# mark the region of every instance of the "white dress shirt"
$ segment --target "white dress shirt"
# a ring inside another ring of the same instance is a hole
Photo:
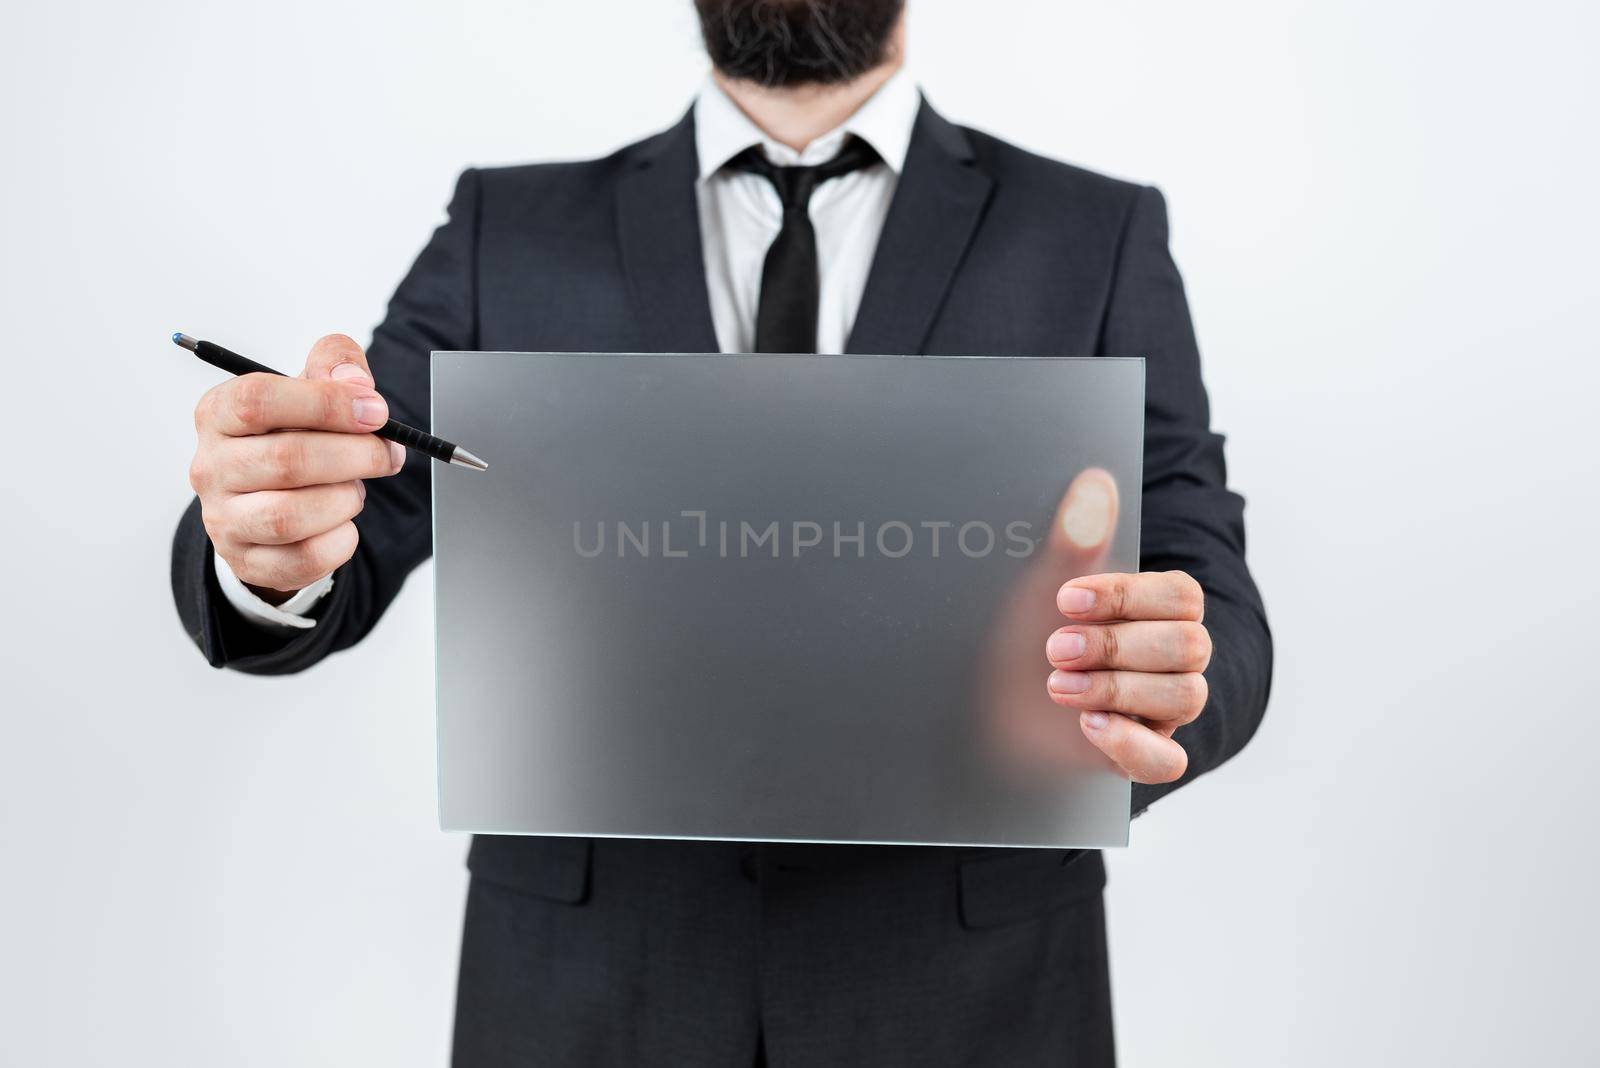
[[[852,133],[868,143],[884,161],[820,184],[808,202],[816,236],[819,270],[817,352],[838,354],[844,350],[904,162],[920,100],[907,72],[898,71],[843,124],[813,141],[798,153],[766,136],[715,83],[707,83],[694,105],[699,178],[696,184],[708,296],[717,340],[722,352],[749,352],[753,346],[762,270],[766,253],[782,226],[782,204],[771,182],[758,174],[720,168],[752,144],[759,144],[774,165],[817,165],[832,159]]]
[[[811,197],[809,209],[816,236],[819,267],[818,353],[843,353],[855,319],[877,245],[907,153],[921,97],[905,69],[895,72],[849,119],[796,152],[765,135],[714,81],[708,80],[693,105],[699,171],[696,188],[708,298],[718,345],[722,352],[749,352],[753,346],[762,271],[766,253],[782,226],[782,205],[770,181],[749,172],[721,169],[733,156],[758,143],[774,165],[816,165],[832,159],[850,134],[868,142],[883,161],[820,184]],[[332,588],[332,577],[325,577],[276,608],[253,595],[217,555],[214,563],[223,595],[240,614],[263,627],[283,631],[316,625],[305,613]]]

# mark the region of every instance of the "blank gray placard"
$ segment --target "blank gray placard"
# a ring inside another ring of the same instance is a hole
[[[1054,608],[1055,589],[1079,572],[1137,570],[1145,373],[1142,359],[847,356],[434,353],[432,361],[432,430],[488,460],[484,474],[435,463],[433,485],[440,816],[444,829],[493,833],[959,845],[1114,846],[1127,844],[1130,786],[1083,741],[1076,714],[1046,697],[1045,638],[1065,621]],[[1098,550],[1075,545],[1058,513],[1067,489],[1084,470],[1089,519],[1115,511],[1112,537]]]

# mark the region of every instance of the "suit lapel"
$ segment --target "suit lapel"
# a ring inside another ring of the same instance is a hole
[[[881,235],[846,351],[854,354],[920,354],[936,315],[981,218],[995,183],[977,167],[967,135],[936,113],[924,99],[917,116],[902,174]]]
[[[656,352],[716,353],[718,349],[707,293],[696,194],[697,164],[692,110],[677,125],[641,144],[623,163],[625,170],[617,189],[617,232],[622,262],[646,351]]]
[[[880,238],[846,351],[853,353],[913,354],[922,352],[935,317],[982,216],[995,183],[976,164],[968,137],[924,102],[920,107],[897,190]],[[642,347],[653,352],[718,352],[706,286],[696,194],[697,167],[692,110],[675,126],[638,146],[626,159],[617,192],[617,230],[621,259],[641,332]]]

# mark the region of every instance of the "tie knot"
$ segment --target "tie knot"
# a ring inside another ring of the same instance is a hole
[[[823,163],[809,166],[781,166],[771,163],[759,145],[752,146],[731,159],[726,167],[760,175],[772,183],[786,212],[807,210],[810,198],[817,186],[826,181],[879,162],[879,157],[868,143],[852,135],[833,158]]]

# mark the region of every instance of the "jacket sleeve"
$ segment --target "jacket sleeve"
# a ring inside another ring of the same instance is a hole
[[[1210,431],[1209,407],[1194,332],[1181,279],[1169,251],[1166,207],[1159,190],[1140,188],[1127,217],[1099,349],[1102,355],[1144,356],[1146,360],[1146,422],[1141,533],[1141,570],[1184,570],[1196,579],[1205,592],[1205,619],[1215,650],[1206,674],[1210,698],[1200,718],[1174,733],[1189,755],[1187,772],[1174,784],[1134,786],[1132,808],[1136,814],[1167,793],[1218,766],[1242,749],[1260,724],[1267,703],[1272,667],[1272,642],[1262,601],[1245,562],[1244,500],[1227,488],[1223,437]]]
[[[370,481],[364,508],[356,520],[360,540],[353,558],[335,573],[333,589],[313,613],[318,625],[290,636],[275,635],[242,619],[221,594],[212,563],[212,547],[201,522],[199,500],[192,502],[180,520],[172,548],[172,585],[181,622],[210,664],[258,674],[284,674],[303,670],[329,654],[352,646],[369,632],[398,593],[409,573],[432,553],[430,459],[410,453],[400,474]],[[376,328],[367,356],[379,390],[387,400],[393,418],[423,429],[430,427],[429,358],[433,350],[469,350],[477,347],[476,263],[480,209],[479,178],[470,169],[460,176],[444,223],[435,232],[390,301],[384,321]]]

